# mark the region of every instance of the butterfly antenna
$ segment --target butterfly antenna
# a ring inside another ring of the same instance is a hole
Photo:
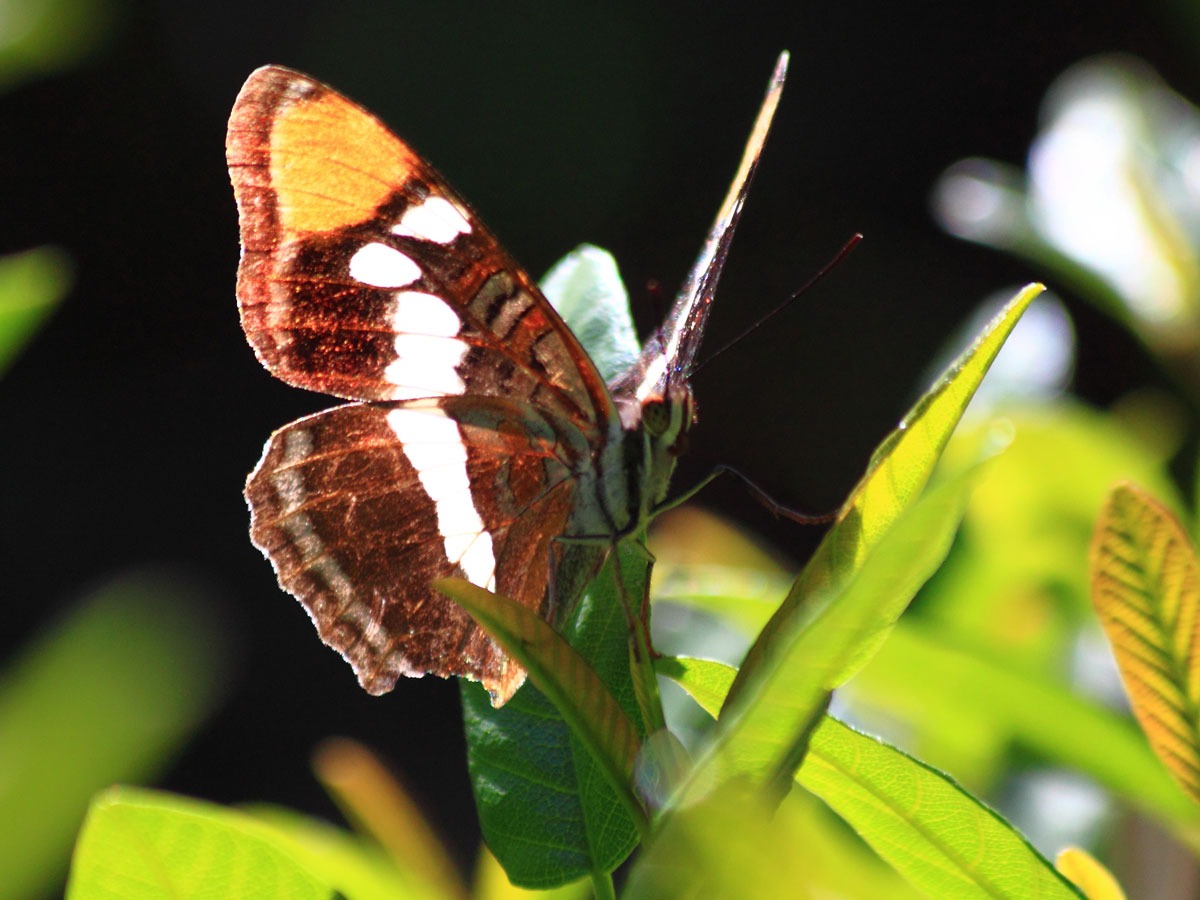
[[[848,256],[851,251],[863,240],[862,233],[855,233],[826,264],[803,285],[774,308],[752,324],[693,368],[690,374],[694,375],[722,354],[733,347],[787,308],[827,275]]]

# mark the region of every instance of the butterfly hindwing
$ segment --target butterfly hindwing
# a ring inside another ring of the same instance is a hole
[[[481,682],[499,701],[507,700],[524,679],[524,671],[481,632],[463,611],[430,587],[430,580],[455,574],[528,604],[549,619],[548,582],[552,539],[566,527],[576,484],[563,457],[564,439],[533,406],[513,402],[447,398],[388,405],[348,404],[296,421],[274,433],[247,485],[253,540],[274,563],[282,586],[297,596],[308,610],[323,640],[346,656],[369,693],[387,692],[401,674],[465,675]]]
[[[607,391],[585,352],[525,273],[434,169],[369,113],[325,85],[292,70],[270,65],[251,74],[236,101],[229,125],[227,153],[240,215],[243,251],[237,284],[244,331],[265,367],[290,384],[350,399],[382,400],[475,395],[513,397],[577,421],[603,424],[614,416]]]

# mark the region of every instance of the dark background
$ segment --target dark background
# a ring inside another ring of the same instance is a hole
[[[215,588],[217,612],[233,641],[227,702],[168,772],[163,786],[220,802],[267,800],[332,815],[307,766],[310,749],[327,734],[351,734],[380,749],[409,783],[465,862],[479,840],[464,764],[456,686],[434,679],[406,682],[379,700],[360,691],[348,666],[319,644],[300,606],[277,589],[270,568],[248,542],[241,486],[270,430],[329,403],[274,380],[259,367],[240,333],[235,306],[236,216],[223,158],[225,120],[239,86],[253,68],[272,61],[306,70],[368,106],[435,163],[535,276],[581,241],[607,246],[619,259],[643,330],[654,316],[645,285],[656,278],[669,296],[690,264],[729,181],[777,52],[793,51],[789,81],[713,314],[708,345],[715,348],[803,283],[857,230],[867,240],[830,279],[696,378],[701,419],[676,484],[690,485],[719,461],[736,465],[791,504],[817,512],[834,508],[861,472],[872,448],[906,409],[939,345],[984,296],[1045,274],[941,234],[928,213],[929,188],[946,165],[976,153],[1022,165],[1044,90],[1068,65],[1096,52],[1127,51],[1144,57],[1186,96],[1200,96],[1194,24],[1172,6],[1122,2],[712,4],[225,3],[166,0],[123,7],[104,50],[85,65],[0,95],[0,253],[57,243],[76,261],[76,284],[67,301],[0,384],[4,640],[17,646],[81,591],[115,572],[151,560],[178,564]],[[1078,391],[1099,405],[1159,375],[1124,333],[1066,294],[1081,339]],[[736,486],[708,490],[702,499],[768,536],[781,553],[802,560],[819,534],[776,523]]]

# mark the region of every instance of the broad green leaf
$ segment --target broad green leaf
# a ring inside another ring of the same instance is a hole
[[[866,737],[827,715],[813,733],[797,781],[831,806],[884,859],[926,895],[948,900],[971,900],[1076,898],[1080,896],[1011,825],[942,773],[873,738]],[[722,685],[732,684],[734,668],[705,660],[661,660],[658,671],[675,680],[711,715],[720,706]]]
[[[119,787],[106,790],[93,801],[76,848],[66,900],[175,900],[182,897],[235,897],[241,900],[332,900],[334,889],[307,869],[272,828],[242,813],[207,804],[155,792]]]
[[[1092,856],[1079,848],[1070,847],[1061,851],[1056,858],[1056,867],[1065,876],[1090,900],[1126,900],[1126,895],[1112,874]]]
[[[514,884],[532,888],[549,888],[616,868],[639,842],[639,829],[592,756],[546,696],[528,681],[502,709],[492,709],[485,693],[477,684],[463,682],[461,688],[468,747],[468,763],[484,838]],[[610,558],[584,594],[576,617],[563,628],[562,635],[589,664],[621,706],[627,718],[641,727],[629,672],[629,636]],[[618,546],[627,597],[645,596],[648,564],[643,552],[622,543]]]
[[[331,886],[336,892],[335,898],[350,900],[450,900],[459,895],[442,892],[437,882],[431,882],[425,869],[412,867],[391,858],[377,845],[325,822],[277,807],[255,807],[245,811],[255,820],[272,829],[267,837],[273,845],[283,850],[321,884]]]
[[[216,676],[222,669],[222,638],[205,612],[211,600],[192,585],[164,574],[132,574],[113,582],[66,612],[47,632],[34,640],[6,667],[0,680],[0,806],[0,899],[48,895],[65,873],[71,846],[93,794],[116,781],[149,779],[161,769],[216,702]]]
[[[812,735],[809,752],[796,777],[800,784],[820,797],[919,890],[940,900],[1028,900],[1078,900],[1080,893],[1003,818],[966,792],[948,776],[875,739],[859,733],[828,716]]]
[[[808,752],[795,780],[822,798],[904,877],[930,897],[971,900],[1075,898],[1079,896],[1010,824],[959,787],[952,779],[890,746],[855,731],[826,715],[811,736]],[[711,715],[722,704],[721,688],[733,682],[734,668],[704,660],[678,659],[660,661],[659,672],[676,680]]]
[[[542,279],[540,285],[544,293],[584,346],[606,382],[631,367],[640,354],[627,294],[614,259],[608,251],[589,244],[582,244],[557,263]]]
[[[871,458],[866,472],[843,506],[837,523],[826,535],[790,593],[750,649],[730,696],[739,694],[746,680],[754,675],[780,635],[790,635],[796,626],[794,620],[805,615],[802,608],[816,592],[850,577],[901,514],[921,494],[948,439],[989,366],[1028,304],[1042,291],[1041,285],[1031,285],[1019,293],[992,321],[976,341],[955,362],[905,416],[895,431],[885,438]]]
[[[921,585],[944,560],[961,515],[968,479],[961,477],[944,483],[904,513],[847,580],[826,587],[809,607],[813,615],[805,621],[795,620],[777,633],[775,646],[737,697],[725,705],[711,744],[696,769],[696,785],[746,775],[759,784],[789,782],[801,752],[792,745],[824,708],[827,695],[867,649],[874,650]]]
[[[1171,513],[1151,496],[1131,484],[1114,487],[1098,519],[1091,555],[1092,600],[1111,642],[1133,710],[1154,751],[1193,800],[1200,800],[1200,677],[1200,565],[1189,537]]]
[[[0,374],[6,369],[24,344],[65,295],[70,285],[70,263],[64,252],[52,247],[40,247],[26,252],[0,257]]]
[[[549,699],[598,764],[601,771],[635,818],[641,814],[640,802],[632,795],[633,768],[640,745],[634,724],[587,661],[531,609],[458,578],[433,582],[436,588],[464,608],[485,631],[528,671],[529,680]]]
[[[1002,655],[981,653],[976,645],[956,641],[955,636],[908,617],[900,623],[876,657],[847,685],[855,709],[869,717],[873,708],[914,736],[910,747],[922,757],[963,777],[977,764],[968,754],[987,752],[971,742],[977,730],[989,730],[990,738],[1006,753],[1014,744],[1044,760],[1081,772],[1132,804],[1175,828],[1194,847],[1200,834],[1200,812],[1180,791],[1153,754],[1141,733],[1125,716],[1087,700],[1038,670],[1019,665]],[[975,784],[987,776],[974,775]]]
[[[447,900],[466,897],[466,888],[446,850],[415,802],[375,755],[362,745],[349,739],[339,738],[325,741],[315,754],[313,764],[317,776],[350,821],[361,831],[371,836],[392,859],[399,870],[411,874],[414,880],[429,886],[428,894]]]

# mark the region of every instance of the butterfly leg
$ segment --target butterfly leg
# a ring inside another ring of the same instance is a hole
[[[698,483],[675,498],[662,502],[649,513],[651,518],[663,512],[673,509],[687,501],[722,474],[729,473],[741,480],[755,498],[776,517],[783,517],[799,524],[808,525],[822,524],[834,521],[841,510],[820,514],[813,514],[801,512],[778,502],[746,475],[735,468],[725,464],[719,464]]]

